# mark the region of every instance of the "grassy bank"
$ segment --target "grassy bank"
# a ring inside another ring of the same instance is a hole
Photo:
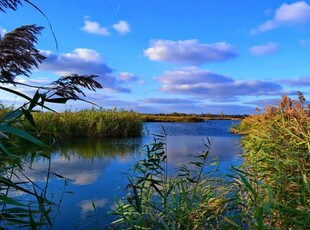
[[[117,200],[113,213],[117,218],[113,223],[114,227],[121,229],[310,229],[310,106],[305,106],[305,99],[299,93],[299,101],[289,99],[286,95],[277,107],[267,107],[265,112],[244,118],[239,127],[234,127],[237,132],[243,135],[241,140],[244,151],[244,164],[239,168],[234,168],[230,176],[231,180],[225,181],[203,175],[203,168],[209,153],[210,143],[206,143],[206,151],[196,156],[197,161],[189,163],[195,166],[194,170],[190,169],[183,165],[179,169],[175,178],[167,178],[167,155],[165,141],[165,137],[160,137],[152,144],[145,148],[145,153],[134,167],[134,174],[129,176],[128,194],[126,198]]]
[[[83,110],[79,111],[67,111],[59,113],[43,112],[34,113],[33,115],[39,135],[43,136],[54,135],[60,138],[85,137],[133,137],[142,135],[142,125],[140,117],[137,113],[131,111],[119,110]]]
[[[142,136],[142,122],[202,122],[206,120],[239,120],[244,118],[248,115],[222,115],[203,114],[199,115],[195,114],[173,113],[169,114],[140,114],[132,111],[118,110],[114,109],[110,110],[101,110],[89,109],[91,110],[71,111],[67,111],[59,113],[47,112],[37,112],[32,114],[36,125],[36,130],[39,135],[44,137],[53,135],[59,138],[84,137],[125,137]],[[0,118],[4,114],[15,109],[1,106],[0,111]],[[32,128],[29,122],[22,123],[26,129],[31,130]]]

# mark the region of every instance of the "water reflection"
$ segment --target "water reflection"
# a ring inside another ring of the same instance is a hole
[[[95,159],[99,160],[109,158],[114,158],[116,157],[125,158],[132,153],[140,151],[142,142],[142,138],[132,138],[98,139],[94,138],[90,139],[84,138],[85,139],[80,139],[66,140],[61,142],[57,151],[62,156],[69,160],[71,157],[75,156],[79,158],[85,159],[89,159],[93,160]]]
[[[104,228],[104,226],[112,221],[113,217],[110,216],[106,217],[105,213],[110,210],[114,202],[114,195],[121,197],[125,195],[124,189],[128,183],[125,174],[142,151],[144,145],[152,143],[153,136],[147,135],[142,138],[110,139],[79,139],[64,141],[57,146],[55,150],[51,153],[51,172],[56,174],[51,174],[49,185],[50,191],[50,197],[60,203],[58,209],[52,212],[54,224],[53,229],[66,229],[83,228],[88,229],[92,227]],[[203,142],[209,138],[211,141],[211,154],[209,158],[218,157],[220,161],[220,165],[222,172],[226,172],[231,164],[236,164],[240,163],[238,143],[240,136],[229,134],[229,128],[232,121],[213,121],[202,123],[145,123],[145,129],[151,133],[160,134],[163,126],[167,134],[167,141],[168,161],[171,168],[175,168],[179,165],[186,164],[191,160],[187,155],[200,153],[206,149]],[[36,182],[43,182],[46,178],[46,173],[49,163],[48,161],[42,158],[36,158],[32,165],[33,170],[25,170],[26,175],[32,180]],[[64,180],[58,177],[57,175],[68,178],[66,186],[64,188]],[[94,206],[96,211],[93,216]],[[89,225],[95,223],[97,225]]]
[[[143,138],[129,138],[127,139],[79,139],[62,142],[51,154],[51,162],[43,158],[34,158],[31,169],[25,168],[24,172],[30,179],[38,184],[43,184],[47,178],[47,171],[50,162],[49,195],[50,199],[57,205],[51,214],[54,224],[53,229],[66,229],[83,228],[88,229],[92,227],[101,228],[106,224],[112,221],[112,217],[104,218],[106,212],[110,210],[114,200],[114,195],[122,196],[128,179],[121,173],[127,172],[133,160],[142,149]],[[64,179],[58,176],[66,178],[64,184]]]
[[[219,160],[220,164],[219,165],[220,172],[223,174],[227,174],[232,164],[233,165],[239,165],[241,162],[240,154],[241,150],[239,146],[239,142],[240,136],[234,136],[227,137],[211,136],[207,137],[205,136],[168,136],[167,139],[167,143],[168,161],[170,166],[174,168],[183,164],[188,165],[189,162],[195,160],[193,156],[209,149],[205,145],[208,141],[208,137],[211,143],[209,158],[206,167],[206,171],[210,171],[213,167],[208,166],[215,160]]]

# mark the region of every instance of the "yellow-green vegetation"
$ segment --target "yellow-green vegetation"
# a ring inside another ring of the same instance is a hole
[[[146,146],[144,158],[134,165],[134,174],[129,176],[128,194],[125,199],[117,200],[113,214],[118,218],[113,222],[113,226],[119,229],[271,229],[310,229],[310,105],[306,107],[303,95],[299,92],[299,101],[292,100],[285,95],[278,107],[267,107],[265,113],[250,116],[241,121],[241,125],[234,128],[243,135],[241,144],[244,148],[244,164],[238,168],[232,167],[231,180],[219,180],[211,175],[206,176],[203,170],[209,152],[210,142],[206,144],[207,151],[195,156],[195,161],[189,163],[195,167],[181,166],[176,176],[172,178],[167,178],[167,155],[164,137],[159,136],[153,144]]]
[[[114,109],[110,110],[101,110],[89,109],[91,110],[71,111],[67,111],[59,113],[47,112],[39,112],[33,114],[38,133],[43,136],[51,135],[55,135],[60,138],[81,137],[127,137],[142,136],[142,125],[141,120],[138,114],[132,111],[118,110]]]
[[[305,106],[305,99],[301,93],[298,92],[299,100],[292,100],[284,95],[278,107],[267,107],[265,113],[248,117],[243,120],[238,128],[238,132],[242,134],[242,145],[244,149],[244,160],[243,169],[249,176],[250,181],[256,181],[255,192],[259,198],[255,200],[248,200],[247,205],[261,207],[262,216],[264,224],[277,228],[286,229],[298,229],[298,227],[310,226],[310,138],[310,106]]]

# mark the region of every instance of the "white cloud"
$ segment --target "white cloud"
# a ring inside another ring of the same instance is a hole
[[[40,70],[46,70],[55,72],[61,75],[76,73],[79,74],[89,74],[104,75],[113,71],[104,63],[102,56],[96,51],[91,49],[77,48],[70,53],[63,53],[58,55],[54,54],[50,51],[41,51],[42,54],[47,57],[45,61],[40,65]]]
[[[266,44],[258,46],[254,46],[250,48],[250,53],[255,56],[263,56],[273,54],[277,52],[279,48],[279,45],[277,43],[273,43],[271,42]]]
[[[166,72],[161,76],[156,79],[162,84],[160,90],[167,93],[191,96],[206,99],[213,101],[237,101],[239,96],[277,95],[282,94],[282,88],[280,85],[273,82],[253,80],[243,81],[237,81],[229,77],[222,75],[213,73],[209,71],[196,68],[185,68],[185,69],[170,71]]]
[[[295,24],[301,24],[310,22],[310,6],[304,1],[300,1],[290,4],[284,3],[280,8],[276,10],[275,18],[274,19],[279,22],[285,22]]]
[[[0,38],[4,36],[7,32],[7,30],[0,26]]]
[[[84,25],[81,29],[86,32],[93,34],[96,34],[105,36],[109,36],[110,34],[110,33],[106,27],[101,27],[99,23],[97,22],[91,21],[87,19],[87,16],[84,21]]]
[[[212,44],[200,44],[196,39],[190,40],[178,40],[180,41],[163,40],[152,40],[150,43],[150,47],[144,50],[144,55],[153,61],[169,62],[173,63],[182,64],[198,65],[214,61],[224,61],[237,56],[236,52],[234,51],[233,47],[225,42],[221,42]]]
[[[283,3],[275,12],[274,18],[270,20],[267,20],[266,22],[251,30],[251,34],[256,34],[265,32],[273,29],[283,25],[298,25],[305,24],[310,22],[310,5],[308,4],[304,1],[299,1],[291,4]]]
[[[108,200],[106,199],[96,199],[92,200],[83,200],[78,203],[78,206],[82,209],[82,213],[91,212],[91,211],[95,211],[94,208],[103,208],[108,202]]]
[[[119,73],[119,76],[118,76],[121,81],[126,82],[132,82],[137,80],[138,78],[138,77],[131,73],[127,72],[123,72]]]
[[[120,21],[116,24],[113,25],[113,27],[116,31],[122,35],[124,35],[130,32],[131,32],[130,26],[128,22],[123,20]]]
[[[104,62],[102,57],[97,51],[90,49],[81,48],[77,48],[70,53],[63,53],[58,55],[54,54],[50,51],[41,51],[42,54],[47,57],[45,61],[39,66],[40,70],[51,71],[60,75],[76,74],[85,75],[91,75],[91,74],[100,76],[96,80],[101,83],[105,91],[114,92],[120,92],[129,93],[130,90],[121,86],[122,82],[117,79],[117,77],[112,74],[112,69]]]

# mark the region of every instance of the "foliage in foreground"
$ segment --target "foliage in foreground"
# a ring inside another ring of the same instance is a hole
[[[112,223],[113,227],[120,229],[308,229],[310,225],[310,204],[309,169],[310,141],[309,106],[305,109],[303,96],[299,94],[300,101],[293,101],[284,95],[279,107],[266,108],[266,113],[251,116],[243,120],[238,130],[243,134],[242,143],[244,150],[244,164],[239,168],[234,168],[230,181],[220,181],[216,178],[204,175],[203,170],[208,154],[210,145],[206,145],[207,151],[197,155],[197,161],[189,163],[196,167],[195,169],[183,165],[175,178],[167,178],[167,154],[163,137],[155,139],[154,144],[146,146],[144,159],[136,163],[133,175],[129,176],[128,195],[121,200],[117,199],[113,213],[117,219]]]
[[[310,225],[310,121],[310,106],[305,106],[305,99],[300,92],[298,94],[299,100],[291,100],[288,96],[283,96],[281,101],[277,107],[266,107],[266,112],[258,115],[253,115],[244,119],[241,123],[239,131],[243,135],[242,140],[242,144],[244,151],[244,163],[242,167],[249,175],[250,180],[260,182],[256,185],[257,191],[261,197],[261,202],[272,201],[272,207],[273,212],[263,216],[265,222],[274,227],[286,229]],[[255,205],[255,203],[250,202],[249,205]]]
[[[83,90],[86,89],[94,91],[103,87],[98,82],[94,80],[95,75],[83,76],[74,74],[61,77],[47,86],[42,87],[38,87],[17,82],[15,78],[20,75],[29,76],[33,68],[38,66],[45,58],[35,47],[37,41],[37,37],[43,28],[35,25],[25,25],[5,34],[4,37],[0,36],[0,91],[8,93],[13,96],[22,97],[25,101],[24,105],[14,109],[10,109],[2,108],[0,120],[0,229],[4,229],[16,227],[32,229],[36,229],[42,226],[53,225],[50,216],[51,209],[55,204],[46,199],[46,193],[48,186],[50,173],[50,168],[48,168],[44,186],[36,184],[33,180],[23,173],[23,168],[28,167],[21,157],[21,146],[16,142],[16,138],[25,140],[29,143],[37,145],[40,148],[49,149],[50,147],[35,137],[35,136],[23,129],[22,121],[26,119],[35,131],[36,125],[32,114],[38,107],[53,111],[48,107],[45,106],[46,102],[53,103],[65,103],[69,100],[82,100],[78,95],[84,95]],[[22,5],[20,0],[0,0],[0,11],[5,12],[6,9],[16,10],[18,5]],[[13,88],[18,84],[37,90],[32,97],[27,95]],[[31,5],[45,16],[41,10],[28,0],[23,0]],[[37,155],[43,153],[39,151],[31,152],[32,159]],[[21,198],[25,193],[31,197],[26,201]]]
[[[178,175],[174,178],[168,179],[167,171],[167,154],[165,150],[165,142],[162,135],[154,139],[154,143],[145,147],[145,158],[134,165],[134,175],[129,175],[129,184],[127,188],[129,192],[126,198],[122,200],[117,200],[114,211],[112,213],[119,218],[112,223],[114,228],[123,229],[199,229],[202,227],[213,227],[218,226],[220,217],[226,204],[226,196],[225,191],[216,179],[208,180],[203,176],[203,170],[209,154],[209,146],[206,145],[207,149],[205,152],[194,156],[196,160],[190,163],[191,167],[183,165],[179,168]]]

